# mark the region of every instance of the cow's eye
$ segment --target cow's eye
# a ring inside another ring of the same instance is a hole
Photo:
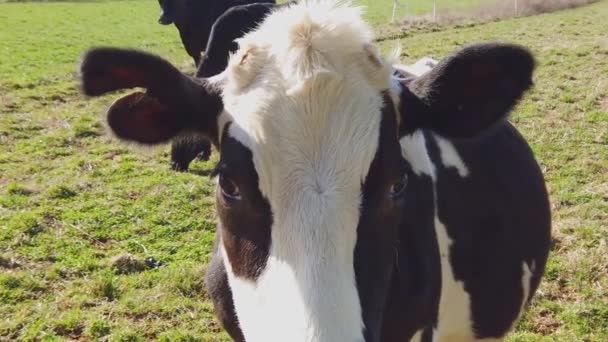
[[[389,191],[390,191],[390,196],[393,198],[397,198],[403,195],[407,186],[408,180],[408,174],[404,173],[400,179],[396,182],[392,184]]]
[[[229,178],[221,173],[219,175],[219,184],[223,195],[226,199],[231,200],[241,200],[241,194],[237,185]]]

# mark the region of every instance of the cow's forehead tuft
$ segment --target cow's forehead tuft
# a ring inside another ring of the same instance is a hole
[[[260,179],[260,188],[268,198],[273,197],[270,192],[277,187],[276,173],[308,174],[311,187],[315,187],[318,179],[327,172],[351,176],[359,182],[365,176],[375,152],[383,102],[382,93],[390,87],[392,68],[379,54],[373,43],[373,32],[361,17],[362,9],[344,1],[305,1],[300,3],[284,7],[270,14],[258,28],[238,40],[239,50],[231,58],[224,76],[226,81],[223,94],[226,120],[234,123],[231,134],[251,150]],[[287,158],[298,162],[283,163]],[[350,165],[355,160],[358,165]]]
[[[239,44],[239,52],[231,56],[228,71],[230,81],[228,86],[234,89],[247,88],[256,77],[272,78],[274,82],[280,82],[284,90],[295,87],[321,73],[334,73],[355,78],[363,78],[381,90],[389,88],[391,66],[383,60],[373,46],[373,30],[362,18],[362,11],[360,7],[350,6],[349,1],[304,1],[294,5],[283,7],[270,14],[258,28],[237,40]]]

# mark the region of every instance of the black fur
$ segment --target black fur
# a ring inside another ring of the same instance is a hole
[[[404,89],[403,99],[401,103],[402,122],[401,133],[404,134],[420,128],[427,128],[450,138],[465,138],[489,131],[490,126],[501,124],[522,96],[532,85],[532,74],[536,64],[530,52],[517,45],[494,43],[483,43],[468,46],[443,60],[428,73],[409,83]]]
[[[194,132],[186,132],[172,140],[171,153],[171,169],[182,172],[187,171],[191,162],[196,159],[205,161],[209,160],[211,153],[211,143],[206,137]]]
[[[272,10],[280,8],[289,5],[290,3],[276,5],[273,3],[257,3],[244,5],[236,6],[229,9],[218,18],[213,25],[207,45],[196,75],[198,77],[209,77],[214,76],[220,73],[226,68],[228,60],[229,53],[234,53],[238,49],[238,45],[234,40],[241,37],[258,26]]]
[[[205,280],[207,291],[213,303],[216,317],[221,325],[235,342],[245,342],[245,339],[239,326],[234,307],[232,294],[228,282],[226,270],[218,250],[219,236],[220,232],[218,229],[214,245],[213,254],[206,271]]]

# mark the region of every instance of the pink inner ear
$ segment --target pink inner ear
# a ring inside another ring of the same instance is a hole
[[[170,111],[168,107],[162,104],[155,98],[141,92],[137,92],[128,95],[116,101],[108,111],[108,122],[111,128],[116,135],[123,139],[135,141],[144,144],[155,144],[164,142],[174,137],[180,130],[180,122],[176,115]]]
[[[124,88],[130,88],[138,86],[145,86],[145,78],[143,74],[140,70],[134,68],[130,68],[118,66],[114,66],[110,71],[112,78],[116,79],[122,84]]]

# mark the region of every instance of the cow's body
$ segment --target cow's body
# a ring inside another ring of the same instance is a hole
[[[512,125],[505,123],[478,141],[451,142],[429,131],[417,131],[401,139],[404,157],[410,161],[417,177],[410,180],[411,191],[406,200],[411,202],[406,216],[414,219],[402,222],[399,227],[399,237],[394,253],[397,260],[391,282],[391,287],[383,317],[381,342],[420,342],[500,341],[514,325],[540,282],[547,256],[550,239],[550,209],[541,171],[525,141]],[[233,309],[232,298],[221,254],[216,247],[209,269],[207,282],[222,323],[236,341],[243,340]]]
[[[118,138],[145,144],[163,144],[189,129],[209,137],[221,155],[212,175],[217,177],[216,206],[218,219],[217,240],[206,281],[219,320],[236,341],[350,342],[435,341],[441,342],[500,341],[512,329],[541,280],[551,240],[549,204],[542,174],[526,142],[505,118],[531,84],[535,61],[528,51],[516,45],[491,43],[467,46],[418,77],[403,78],[373,47],[373,31],[362,21],[360,10],[344,2],[309,0],[271,13],[258,28],[243,37],[226,70],[216,77],[195,79],[186,76],[163,59],[137,51],[101,48],[86,54],[82,67],[84,93],[97,96],[118,89],[144,87],[148,91],[132,93],[114,102],[107,112],[108,124]]]
[[[402,341],[412,333],[426,326],[428,339],[421,338],[426,334],[420,333],[420,341],[471,341],[477,339],[500,340],[513,326],[537,287],[543,272],[550,240],[550,210],[541,172],[529,148],[524,140],[510,124],[506,123],[478,142],[454,143],[429,132],[418,132],[401,139],[407,160],[421,152],[420,180],[421,192],[436,194],[418,209],[424,213],[412,221],[401,223],[400,231],[399,265],[387,311],[382,341]],[[420,226],[434,229],[428,236],[420,236]],[[413,322],[425,312],[429,315],[416,326]],[[404,329],[403,322],[412,322],[408,329]],[[423,260],[429,262],[425,269]]]

